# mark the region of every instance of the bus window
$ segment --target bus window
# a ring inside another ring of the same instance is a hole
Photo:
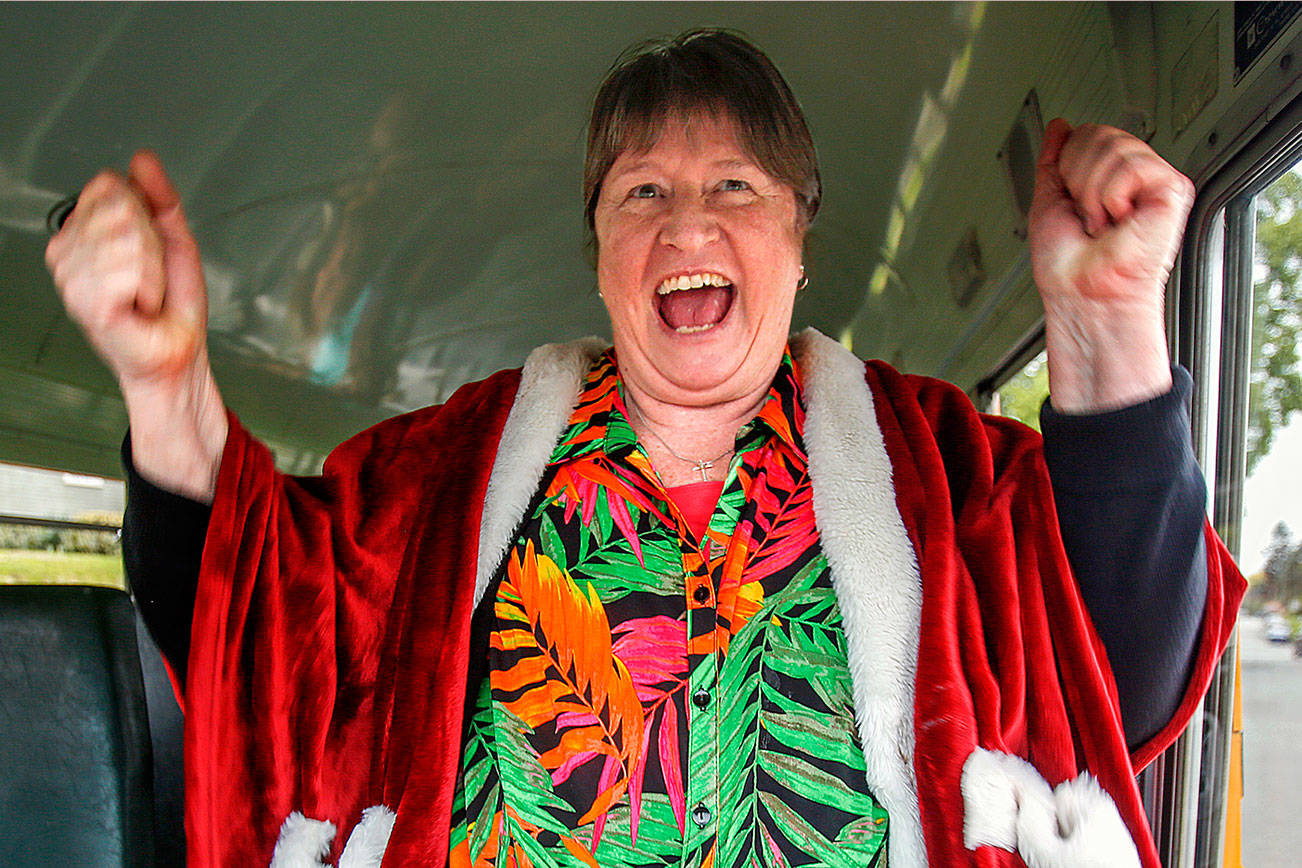
[[[1049,393],[1048,379],[1047,352],[1041,350],[994,391],[986,405],[988,411],[1016,419],[1038,431],[1040,427],[1039,416],[1040,408]]]
[[[1183,760],[1199,779],[1196,850],[1187,864],[1261,868],[1294,865],[1302,837],[1296,818],[1302,751],[1302,655],[1302,551],[1302,387],[1299,357],[1302,327],[1302,106],[1295,105],[1205,186],[1190,232],[1183,275],[1193,286],[1182,298],[1181,359],[1195,371],[1194,425],[1211,486],[1211,519],[1250,582],[1236,637],[1205,700],[1195,749],[1186,748]]]
[[[1295,654],[1293,639],[1302,638],[1302,498],[1296,483],[1302,480],[1302,406],[1302,375],[1298,365],[1302,263],[1302,166],[1296,165],[1254,196],[1249,210],[1255,214],[1251,319],[1248,340],[1248,391],[1239,533],[1240,566],[1251,583],[1239,629],[1243,738],[1242,864],[1263,867],[1294,865],[1302,838],[1297,821],[1298,772],[1302,767],[1302,656],[1302,643]]]
[[[119,531],[123,519],[124,485],[121,481],[0,463],[0,584],[61,584],[124,587]]]

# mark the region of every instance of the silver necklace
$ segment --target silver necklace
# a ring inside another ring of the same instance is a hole
[[[731,447],[713,458],[709,459],[694,459],[683,456],[676,452],[651,426],[634,403],[630,399],[626,404],[641,422],[649,434],[657,440],[672,456],[685,463],[695,465],[695,469],[701,474],[702,481],[708,481],[708,471],[713,468],[715,462],[729,455],[734,451]]]

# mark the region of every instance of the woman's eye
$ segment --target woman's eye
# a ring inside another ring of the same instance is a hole
[[[745,181],[738,179],[726,179],[720,183],[720,189],[726,192],[745,191],[750,189],[750,185]]]
[[[631,198],[650,199],[659,196],[659,189],[653,184],[643,184],[634,188],[630,194]]]

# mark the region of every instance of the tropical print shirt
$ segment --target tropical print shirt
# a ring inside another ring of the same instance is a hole
[[[462,769],[452,813],[451,866],[483,866],[885,866],[887,816],[867,789],[864,755],[857,734],[841,617],[813,518],[797,367],[787,354],[757,417],[739,431],[723,489],[703,538],[695,538],[643,452],[627,420],[616,362],[612,351],[593,366],[567,428],[544,474],[541,493],[489,594],[493,595],[488,674],[471,700]]]

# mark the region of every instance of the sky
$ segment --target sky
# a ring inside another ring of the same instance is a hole
[[[1272,529],[1282,519],[1291,531],[1295,544],[1302,540],[1302,418],[1294,413],[1288,426],[1278,430],[1270,451],[1247,480],[1244,491],[1244,518],[1241,545],[1241,567],[1247,575],[1259,571],[1265,562],[1263,552],[1269,544]]]

